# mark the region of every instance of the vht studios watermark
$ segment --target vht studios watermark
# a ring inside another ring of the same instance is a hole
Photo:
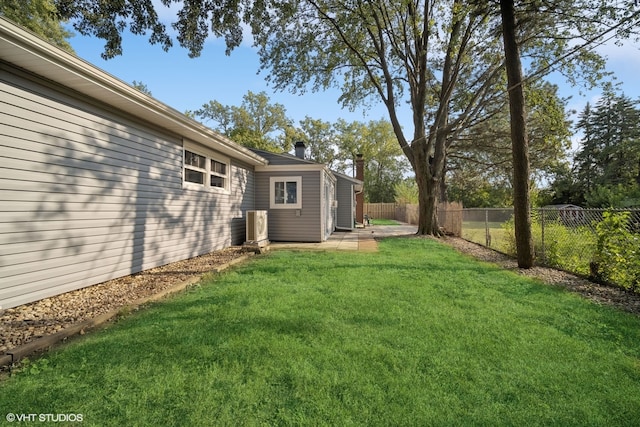
[[[5,418],[9,422],[79,422],[83,422],[83,414],[77,414],[67,413],[63,414],[43,413],[38,414],[34,413],[24,414],[26,413],[8,413]]]

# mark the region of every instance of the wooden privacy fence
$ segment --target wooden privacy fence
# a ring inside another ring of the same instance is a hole
[[[364,214],[374,219],[396,219],[396,203],[364,203]]]
[[[442,203],[438,205],[438,221],[440,226],[444,229],[445,233],[458,237],[462,235],[463,206],[461,202],[451,202],[449,203]]]
[[[364,203],[364,213],[373,219],[378,218],[391,219],[410,224],[418,224],[418,205],[412,204],[378,203]],[[451,234],[455,236],[461,236],[462,230],[462,223],[463,207],[461,203],[456,202],[450,203],[442,203],[438,204],[438,220],[439,224],[447,234]]]

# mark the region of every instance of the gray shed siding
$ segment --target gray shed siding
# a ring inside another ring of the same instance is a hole
[[[355,216],[354,212],[355,206],[354,191],[353,184],[347,180],[338,176],[336,186],[336,195],[338,203],[337,212],[336,227],[342,229],[347,229],[352,230],[354,227]]]
[[[276,171],[272,172],[256,172],[256,209],[263,210],[268,210],[268,239],[274,241],[301,242],[323,242],[323,227],[322,219],[323,211],[321,205],[321,171],[291,172]],[[270,209],[269,192],[270,177],[284,177],[287,176],[302,176],[302,209]],[[299,210],[301,215],[296,215]]]
[[[0,63],[0,308],[11,307],[223,248],[244,240],[244,211],[254,208],[253,189],[255,183],[252,169],[232,161],[230,173],[231,185],[229,194],[182,188],[182,141],[179,136],[166,134],[150,125],[122,116],[96,101],[79,99],[58,86],[40,81]]]

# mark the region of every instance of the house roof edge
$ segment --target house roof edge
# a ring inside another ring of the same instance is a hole
[[[0,60],[43,77],[89,97],[97,99],[132,116],[154,124],[153,125],[212,148],[230,156],[255,166],[269,164],[266,159],[152,97],[147,95],[116,77],[83,59],[47,42],[34,33],[0,16]]]

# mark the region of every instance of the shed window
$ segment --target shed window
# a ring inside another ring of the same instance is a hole
[[[302,188],[302,178],[298,176],[299,177],[272,177],[270,180],[270,207],[273,209],[300,209],[302,204],[301,194]]]

